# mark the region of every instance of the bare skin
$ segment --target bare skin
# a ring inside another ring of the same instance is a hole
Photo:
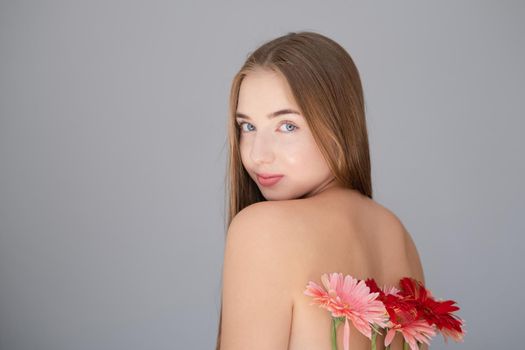
[[[361,279],[374,278],[380,287],[384,285],[396,285],[401,277],[409,276],[424,282],[422,269],[418,254],[410,236],[393,213],[357,191],[343,188],[336,181],[317,145],[310,129],[296,102],[284,77],[271,71],[260,69],[248,74],[241,84],[236,119],[240,134],[240,153],[244,167],[267,200],[243,209],[237,216],[235,227],[229,232],[224,267],[223,329],[221,350],[256,349],[331,350],[331,317],[327,311],[310,304],[312,298],[302,294],[309,280],[320,282],[322,273],[339,272]],[[351,326],[350,350],[370,349],[370,340]],[[283,175],[282,179],[272,186],[263,186],[256,175],[261,173]],[[400,335],[396,335],[390,350],[402,349]],[[343,349],[343,329],[338,329],[338,349]],[[377,349],[383,349],[384,336],[379,336]],[[273,308],[265,308],[266,303]]]
[[[373,277],[381,288],[385,284],[400,287],[397,283],[401,277],[409,276],[424,282],[422,266],[415,246],[411,238],[395,215],[383,206],[356,191],[333,186],[311,197],[302,199],[282,202],[277,205],[290,206],[296,214],[291,222],[298,218],[305,221],[300,225],[303,238],[298,249],[303,252],[299,255],[304,261],[296,266],[302,266],[296,273],[304,277],[298,280],[308,281],[312,280],[320,283],[321,274],[329,272],[340,272],[362,279]],[[329,312],[314,305],[309,305],[312,301],[310,297],[303,294],[306,285],[297,287],[293,300],[293,306],[289,350],[331,350],[331,318]],[[370,340],[351,326],[350,335],[350,349],[370,349]],[[403,349],[401,335],[397,334],[391,346],[391,350]],[[338,349],[343,349],[343,325],[338,327]],[[384,335],[377,337],[377,349],[384,349]]]

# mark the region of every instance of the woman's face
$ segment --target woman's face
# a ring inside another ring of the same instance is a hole
[[[336,182],[326,162],[316,144],[312,134],[301,112],[295,102],[285,78],[274,71],[259,69],[245,76],[240,87],[236,118],[240,131],[240,151],[243,165],[264,196],[268,200],[283,200],[309,197],[335,185]],[[257,174],[270,175],[282,175],[276,183],[269,183],[259,178]]]

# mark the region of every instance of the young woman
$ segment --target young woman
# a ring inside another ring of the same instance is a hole
[[[319,282],[323,273],[340,272],[361,279],[374,278],[379,286],[388,285],[396,286],[401,277],[408,276],[424,282],[423,272],[417,250],[410,235],[395,214],[372,199],[371,170],[363,93],[358,71],[348,53],[336,42],[318,33],[300,32],[284,35],[266,43],[252,53],[233,80],[230,99],[228,179],[229,191],[229,213],[222,276],[221,308],[216,350],[331,350],[331,316],[327,311],[311,304],[311,297],[302,294],[309,280]],[[370,349],[370,340],[350,326],[350,350]],[[396,334],[391,350],[402,349],[401,335]],[[338,349],[343,349],[343,331],[338,329]],[[377,337],[378,349],[383,349],[384,335]]]

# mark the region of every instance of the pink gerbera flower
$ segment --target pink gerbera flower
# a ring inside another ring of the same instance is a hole
[[[377,332],[375,325],[379,327],[386,327],[388,324],[388,315],[384,305],[381,301],[377,300],[379,293],[371,293],[369,288],[364,281],[356,279],[349,275],[343,277],[343,273],[333,273],[329,274],[323,274],[321,278],[324,289],[313,281],[309,281],[304,294],[313,297],[315,301],[309,305],[315,304],[331,312],[334,318],[345,317],[344,334],[344,349],[348,350],[350,328],[349,327],[349,319],[356,329],[370,339],[372,336],[372,327]]]
[[[433,326],[429,325],[426,320],[422,319],[415,319],[402,323],[397,323],[393,325],[393,327],[388,330],[385,339],[385,346],[389,346],[394,337],[396,332],[398,331],[402,334],[404,339],[409,345],[412,350],[418,350],[419,348],[418,343],[425,343],[429,346],[429,341],[436,333]]]

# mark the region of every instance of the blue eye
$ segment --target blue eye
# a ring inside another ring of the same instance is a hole
[[[243,125],[247,124],[250,125],[252,124],[245,122],[242,122],[238,123],[238,124],[242,131],[246,131],[243,129]]]
[[[281,126],[285,125],[283,126],[289,125],[293,127],[291,130],[287,128],[285,128],[287,132],[288,131],[291,132],[295,130],[296,129],[298,128],[295,125],[288,122],[284,122]]]

